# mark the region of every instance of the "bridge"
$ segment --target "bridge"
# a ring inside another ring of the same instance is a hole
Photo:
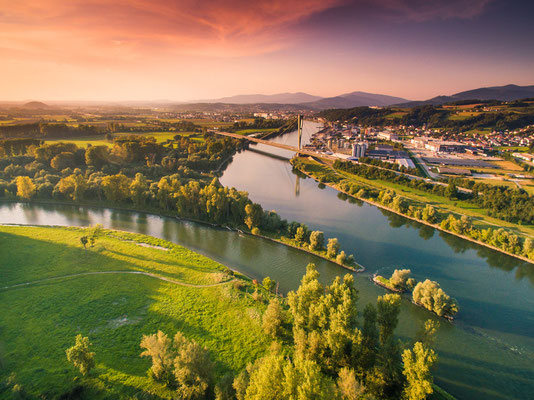
[[[324,158],[325,159],[335,160],[338,158],[316,151],[302,148],[302,137],[303,119],[301,115],[297,115],[297,119],[298,141],[298,147],[293,146],[281,143],[277,143],[269,140],[261,139],[255,137],[242,135],[234,133],[217,131],[210,131],[213,133],[219,135],[241,140],[244,140],[270,146],[279,148],[297,153],[299,155],[308,155],[308,156]]]

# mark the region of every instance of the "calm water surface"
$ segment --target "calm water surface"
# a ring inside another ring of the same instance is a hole
[[[327,236],[339,238],[343,248],[369,269],[366,274],[357,274],[356,284],[360,294],[360,308],[385,292],[368,281],[370,274],[376,271],[387,275],[400,266],[410,268],[417,279],[429,278],[438,281],[446,292],[458,299],[461,309],[455,324],[442,322],[437,339],[437,349],[440,359],[435,381],[460,399],[534,399],[534,266],[384,211],[363,203],[345,200],[335,191],[329,188],[320,189],[313,180],[300,178],[294,174],[286,159],[292,155],[288,152],[259,144],[235,156],[221,179],[222,184],[247,191],[252,199],[266,208],[276,210],[283,218],[304,222],[312,229],[323,230]],[[311,255],[264,240],[189,222],[140,213],[71,206],[10,204],[0,204],[0,223],[71,225],[84,226],[100,223],[107,227],[151,235],[181,244],[259,280],[267,275],[280,282],[280,290],[287,291],[296,288],[308,262],[316,262],[325,282],[347,272],[336,265]],[[402,340],[409,342],[423,321],[433,316],[405,299],[397,332]],[[296,135],[290,134],[275,140],[290,144],[296,142]],[[316,124],[305,122],[305,134],[318,129]]]

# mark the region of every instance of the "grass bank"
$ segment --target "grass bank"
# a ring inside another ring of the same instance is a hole
[[[146,372],[151,361],[139,357],[141,336],[160,330],[172,335],[179,330],[209,349],[218,375],[239,370],[264,352],[269,342],[261,330],[261,315],[264,306],[251,299],[252,284],[243,277],[236,277],[242,282],[243,288],[236,284],[225,266],[175,244],[147,236],[108,230],[96,240],[94,247],[83,248],[80,239],[88,230],[79,228],[0,226],[0,265],[2,278],[0,332],[1,363],[0,382],[4,382],[14,372],[15,379],[31,397],[45,394],[47,398],[57,398],[82,382],[84,386],[83,398],[172,398],[172,393],[149,379]],[[66,362],[65,349],[73,344],[74,336],[79,333],[89,337],[96,353],[96,368],[90,376],[79,380],[76,371]],[[0,387],[0,398],[11,395],[7,388]],[[126,272],[110,274],[104,273],[109,271]]]

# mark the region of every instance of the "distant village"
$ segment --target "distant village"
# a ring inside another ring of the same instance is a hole
[[[534,125],[528,126],[522,129],[507,132],[495,131],[485,134],[451,133],[438,130],[403,126],[389,127],[364,127],[352,124],[329,123],[321,119],[326,128],[313,135],[310,143],[306,148],[348,160],[356,161],[363,157],[394,163],[409,168],[415,168],[415,164],[410,154],[424,165],[429,164],[438,167],[436,171],[441,174],[464,175],[471,175],[470,168],[495,168],[495,165],[488,162],[500,159],[495,157],[500,149],[508,147],[512,149],[520,147],[530,147],[534,142]],[[534,163],[534,155],[527,152],[511,151],[512,156],[530,164]],[[432,172],[428,171],[432,177]]]

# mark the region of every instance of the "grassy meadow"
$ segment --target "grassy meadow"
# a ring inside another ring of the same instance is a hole
[[[208,348],[218,375],[239,370],[263,353],[269,343],[261,328],[263,305],[252,300],[250,283],[240,276],[234,277],[227,268],[205,257],[172,243],[142,235],[106,230],[98,238],[93,247],[83,248],[79,238],[89,234],[86,229],[76,228],[0,226],[0,301],[3,305],[0,314],[0,398],[13,398],[12,387],[16,382],[32,397],[55,398],[68,394],[80,383],[84,388],[79,398],[172,398],[171,392],[148,378],[149,359],[140,357],[141,349],[139,345],[142,335],[154,333],[159,329],[171,336],[178,331]],[[84,379],[66,360],[65,349],[74,344],[74,336],[80,333],[89,337],[96,355],[96,368]],[[146,272],[153,276],[121,272]],[[29,282],[33,284],[12,287]],[[174,280],[169,282],[157,278]]]

